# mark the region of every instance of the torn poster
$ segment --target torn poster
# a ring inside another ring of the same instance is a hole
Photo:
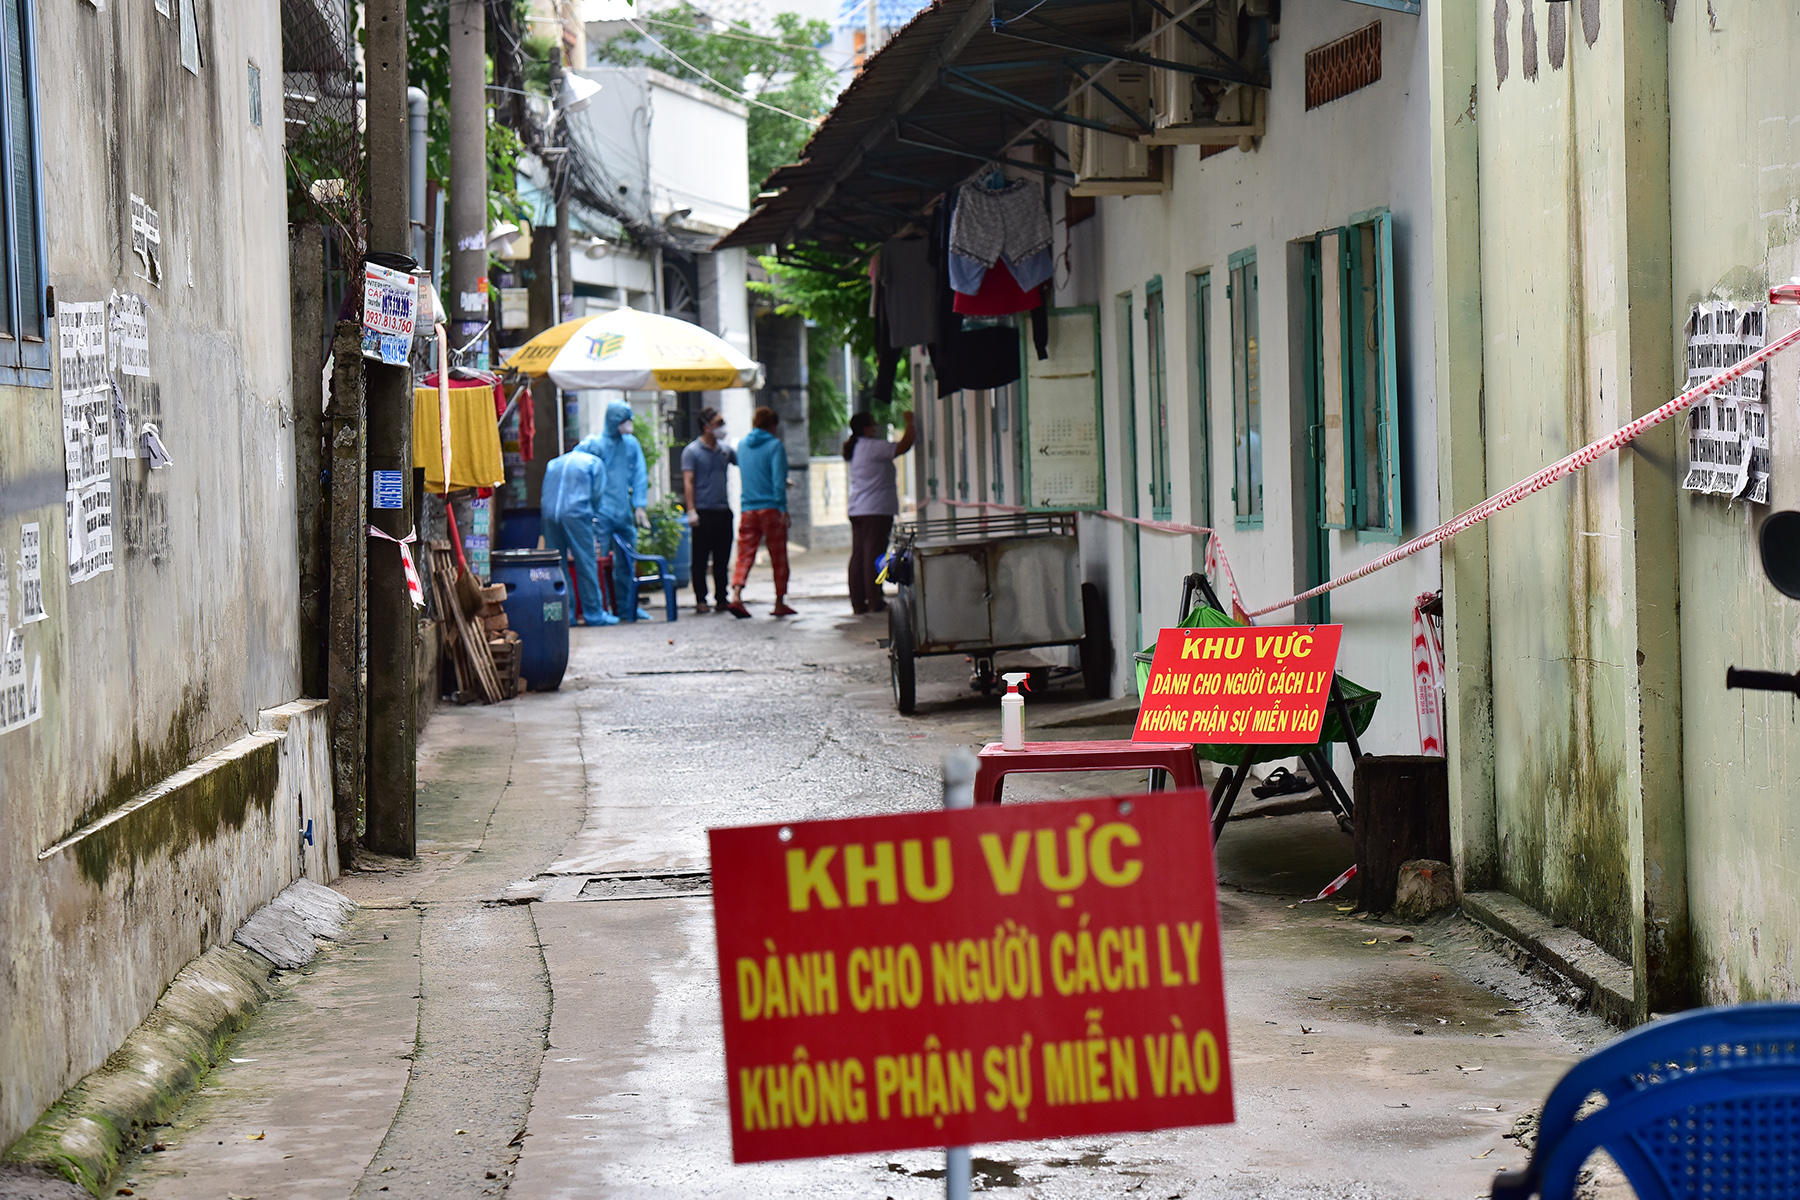
[[[109,302],[110,313],[109,330],[111,341],[109,357],[121,374],[148,378],[150,374],[147,304],[144,295],[114,291]]]
[[[1688,425],[1689,466],[1683,489],[1767,504],[1769,491],[1770,445],[1764,369],[1759,366],[1698,401],[1690,411]],[[1764,345],[1766,306],[1759,303],[1740,306],[1722,300],[1694,305],[1687,326],[1687,388],[1698,387]]]
[[[64,494],[69,535],[69,574],[71,583],[81,582],[113,568],[112,498],[110,481],[76,491],[71,489]]]
[[[0,733],[8,732],[37,720],[41,714],[41,657],[34,656],[29,679],[27,675],[22,629],[6,630],[4,652],[0,656]]]
[[[160,225],[157,211],[145,200],[135,194],[129,194],[130,220],[132,235],[132,250],[139,258],[143,268],[141,276],[157,286],[161,286],[162,274],[160,259]]]
[[[40,525],[34,522],[21,524],[20,579],[22,602],[20,625],[28,624],[47,619],[43,606]]]
[[[70,583],[80,582],[112,567],[111,441],[126,434],[113,426],[112,382],[107,370],[107,331],[106,302],[64,302],[58,306],[59,358],[65,452],[65,500],[68,525]]]
[[[415,275],[365,262],[362,355],[393,365],[406,365],[410,354],[415,325],[419,281]]]

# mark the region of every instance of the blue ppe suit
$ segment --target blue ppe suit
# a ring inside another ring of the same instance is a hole
[[[574,564],[583,619],[590,625],[618,624],[618,618],[605,611],[596,563],[596,522],[604,497],[607,473],[601,459],[577,449],[552,460],[546,468],[542,489],[542,529],[546,548],[561,551]]]
[[[615,594],[619,615],[626,620],[649,619],[638,606],[635,564],[618,552],[614,538],[621,538],[635,551],[639,534],[634,511],[647,503],[648,472],[643,450],[635,435],[618,431],[621,424],[634,417],[629,403],[616,399],[607,406],[601,433],[588,436],[577,448],[600,459],[606,469],[606,487],[595,525],[605,553],[613,553]]]

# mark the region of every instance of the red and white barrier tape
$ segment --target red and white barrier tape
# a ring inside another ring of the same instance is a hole
[[[1440,619],[1426,612],[1424,607],[1435,598],[1435,592],[1417,597],[1413,613],[1413,681],[1422,755],[1445,756],[1444,727],[1440,700],[1444,679],[1444,659]]]
[[[1353,865],[1330,883],[1316,896],[1306,900],[1299,901],[1300,904],[1311,903],[1328,899],[1344,888],[1357,875],[1357,867]]]
[[[1704,382],[1650,412],[1483,501],[1419,537],[1374,560],[1325,583],[1283,601],[1252,611],[1252,618],[1289,607],[1391,566],[1425,549],[1449,539],[1527,497],[1589,465],[1692,406],[1699,399],[1760,365],[1774,354],[1800,340],[1799,327]]]
[[[1390,552],[1322,584],[1277,603],[1246,612],[1216,529],[1175,522],[1148,520],[1105,510],[1035,510],[980,501],[939,500],[949,506],[1013,513],[1040,511],[1087,511],[1099,517],[1169,534],[1209,534],[1206,569],[1222,568],[1232,599],[1235,617],[1243,621],[1291,607],[1389,567],[1424,550],[1445,541],[1594,462],[1691,407],[1696,401],[1752,370],[1777,353],[1800,341],[1799,327],[1658,408],[1574,452]]]
[[[368,528],[368,534],[373,537],[392,542],[398,546],[410,599],[413,605],[420,608],[424,606],[422,587],[411,553],[410,545],[416,541],[416,529],[401,538],[396,538],[371,524]]]

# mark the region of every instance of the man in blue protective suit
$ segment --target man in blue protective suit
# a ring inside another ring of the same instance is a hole
[[[605,610],[596,565],[597,520],[605,498],[607,470],[599,458],[578,448],[552,460],[547,466],[542,487],[542,530],[546,548],[563,552],[566,561],[573,561],[583,619],[587,625],[616,625],[620,619]]]
[[[618,553],[615,538],[622,538],[635,552],[639,528],[648,529],[650,524],[646,509],[648,475],[644,451],[633,433],[633,414],[629,403],[616,399],[607,406],[601,433],[588,436],[577,448],[600,459],[606,469],[606,486],[596,525],[602,547],[613,555],[615,595],[619,615],[625,620],[648,620],[650,615],[638,606],[635,566],[624,554]]]

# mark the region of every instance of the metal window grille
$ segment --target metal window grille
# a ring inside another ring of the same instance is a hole
[[[1344,37],[1307,52],[1305,59],[1305,108],[1312,110],[1380,80],[1381,76],[1381,23],[1377,21]]]

